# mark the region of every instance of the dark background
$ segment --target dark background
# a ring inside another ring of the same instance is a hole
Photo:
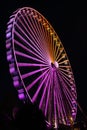
[[[17,93],[14,87],[13,88],[12,80],[11,76],[10,76],[8,64],[6,58],[5,38],[6,25],[9,20],[10,15],[17,9],[25,6],[34,8],[40,12],[50,23],[53,27],[56,32],[60,38],[65,49],[71,64],[71,65],[75,79],[77,88],[77,93],[78,101],[84,113],[87,115],[87,50],[86,46],[87,42],[87,10],[86,3],[80,2],[77,3],[75,2],[70,1],[70,2],[55,0],[23,0],[25,1],[19,0],[14,0],[16,1],[10,0],[12,1],[6,0],[1,0],[0,3],[0,83],[0,107],[1,111],[4,110],[8,112],[14,105],[17,100]]]

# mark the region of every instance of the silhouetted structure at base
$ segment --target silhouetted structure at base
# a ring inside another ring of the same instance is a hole
[[[16,113],[15,116],[15,125],[18,129],[19,130],[26,130],[31,128],[33,130],[46,130],[46,124],[44,114],[43,116],[42,111],[39,110],[35,105],[31,104],[27,103],[29,104],[23,104],[23,107],[22,105]]]
[[[87,127],[84,122],[77,122],[79,123],[76,123],[72,126],[68,126],[60,124],[62,125],[60,125],[58,130],[87,130]]]
[[[72,126],[68,126],[61,124],[59,124],[59,128],[58,129],[52,128],[48,128],[46,122],[46,120],[41,110],[39,110],[37,106],[35,104],[29,103],[30,102],[23,104],[25,103],[19,102],[18,103],[18,104],[13,107],[13,109],[12,118],[8,118],[10,117],[4,113],[5,114],[0,114],[0,130],[6,130],[4,129],[11,130],[29,130],[27,129],[36,130],[87,130],[87,126],[86,126],[85,122],[80,122],[82,121],[78,122],[74,123],[75,124],[71,127]]]

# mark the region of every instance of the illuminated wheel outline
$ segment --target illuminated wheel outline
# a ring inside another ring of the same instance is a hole
[[[54,126],[52,127],[57,128],[59,124],[71,125],[72,121],[73,123],[76,118],[77,108],[77,101],[76,103],[77,98],[76,87],[74,77],[70,63],[64,48],[58,36],[51,25],[50,24],[46,19],[46,18],[39,13],[39,12],[32,8],[28,7],[24,7],[19,9],[14,12],[10,18],[9,22],[7,23],[6,38],[7,59],[9,63],[9,69],[11,76],[12,74],[13,84],[14,86],[17,90],[19,99],[25,101],[27,100],[27,97],[32,103],[36,103],[38,105],[39,109],[41,109],[45,116],[49,125]]]

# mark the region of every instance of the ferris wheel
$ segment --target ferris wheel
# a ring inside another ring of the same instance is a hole
[[[76,87],[74,77],[70,63],[62,43],[56,32],[55,32],[53,28],[43,15],[41,14],[36,10],[32,8],[28,7],[24,7],[17,10],[11,15],[8,24],[7,22],[6,38],[6,42],[7,58],[9,65],[9,70],[13,80],[13,84],[16,89],[18,93],[18,97],[20,100],[27,101],[27,97],[32,103],[36,103],[39,109],[41,109],[44,114],[49,125],[53,126],[54,128],[58,128],[59,124],[62,124],[69,125],[76,119],[77,109],[77,104],[76,102],[77,98]]]

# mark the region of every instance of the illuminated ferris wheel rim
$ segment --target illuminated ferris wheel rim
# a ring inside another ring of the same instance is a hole
[[[59,76],[57,75],[61,76],[60,75],[54,73],[58,71],[60,73],[62,71],[61,75],[63,75],[64,76],[63,79],[65,81],[67,79],[67,83],[67,85],[69,81],[71,85],[71,81],[74,85],[75,86],[71,88],[72,90],[72,91],[76,91],[75,84],[74,77],[72,78],[73,75],[70,63],[68,59],[67,55],[63,46],[58,36],[51,25],[49,23],[45,18],[45,17],[40,14],[39,12],[32,8],[26,7],[19,9],[15,12],[13,14],[10,18],[10,21],[8,23],[8,28],[6,34],[6,38],[8,39],[7,42],[6,47],[8,49],[10,45],[9,43],[8,45],[8,41],[10,39],[10,35],[12,39],[11,38],[12,46],[11,45],[13,53],[14,60],[12,61],[12,59],[9,60],[9,56],[7,53],[7,58],[9,62],[12,62],[15,64],[17,73],[18,73],[18,77],[17,75],[16,78],[13,78],[14,82],[14,84],[15,88],[18,82],[18,78],[20,77],[22,85],[23,86],[26,93],[28,97],[31,101],[32,103],[34,99],[35,98],[31,98],[30,93],[29,95],[28,90],[26,86],[22,76],[21,73],[20,69],[18,65],[22,65],[19,63],[20,64],[18,64],[17,53],[19,56],[19,52],[16,52],[15,49],[15,27],[20,25],[17,24],[18,21],[19,23],[20,17],[23,17],[27,15],[28,16],[34,18],[32,19],[37,19],[37,18],[39,15],[38,22],[39,23],[43,24],[40,26],[44,28],[46,32],[47,30],[46,36],[48,36],[52,38],[54,38],[50,40],[50,38],[46,37],[48,38],[47,40],[51,42],[51,40],[52,40],[51,51],[50,48],[47,54],[49,54],[48,62],[50,67],[53,69],[51,70],[56,70],[53,72],[55,77],[55,75]],[[24,92],[23,89],[20,89],[18,90],[19,96],[20,99],[22,96],[23,100],[25,97],[22,92]],[[73,99],[72,99],[76,106],[76,102],[75,102],[77,98],[76,92],[73,94],[75,95],[71,94]],[[10,73],[14,73],[12,75],[15,73],[14,68],[13,70],[10,64]],[[67,78],[66,78],[67,74],[66,72],[68,72],[71,74],[68,74],[69,78],[74,80],[68,81],[68,78]],[[59,49],[60,50],[56,49],[59,51],[59,54],[57,54],[57,51],[53,52],[55,49],[56,48],[60,48],[61,45],[61,50]],[[56,57],[60,55],[61,57],[59,59],[55,59],[54,53],[56,56]],[[70,97],[70,92],[69,92],[68,88],[67,90],[69,93],[68,97]],[[64,60],[60,61],[65,57],[64,61],[62,61]],[[63,85],[66,83],[64,82],[63,82],[62,86]],[[55,41],[55,45],[53,46],[53,45],[53,44]],[[45,44],[48,45],[50,45],[50,43]],[[42,66],[40,69],[44,70],[43,69]],[[22,45],[20,45],[23,47],[26,47]],[[66,66],[64,66],[64,62],[65,63]],[[63,51],[63,55],[61,55],[62,53]],[[61,81],[62,79],[61,77],[60,77]],[[76,112],[74,113],[76,116]],[[53,49],[52,48],[52,47],[55,47]],[[63,68],[66,67],[67,69]],[[9,29],[11,28],[12,30]],[[16,42],[19,44],[17,41]],[[45,56],[44,59],[46,58]],[[67,64],[68,61],[68,66]],[[49,30],[49,34],[48,32]],[[17,38],[16,40],[18,40]],[[20,54],[22,54],[21,52]],[[24,63],[23,65],[25,65]],[[76,111],[76,107],[75,110]],[[10,24],[11,23],[13,24]],[[8,54],[8,51],[7,52]],[[20,84],[19,85],[20,87]]]

